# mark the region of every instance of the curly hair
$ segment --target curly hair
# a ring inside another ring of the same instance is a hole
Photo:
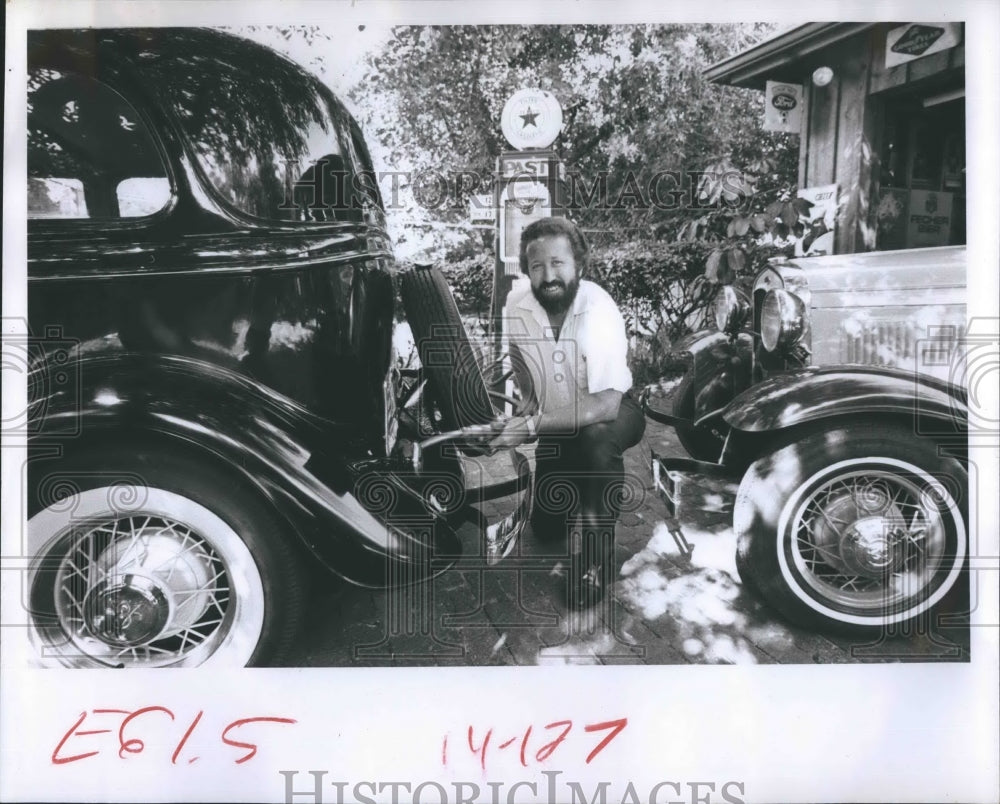
[[[527,275],[528,271],[527,256],[527,247],[529,243],[544,237],[565,236],[571,247],[579,276],[585,275],[589,266],[590,247],[581,230],[571,221],[567,218],[559,216],[553,216],[537,220],[528,225],[522,232],[520,242],[519,261],[521,272]]]

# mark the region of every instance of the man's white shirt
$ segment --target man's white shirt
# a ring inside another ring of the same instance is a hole
[[[547,314],[533,294],[527,277],[514,282],[504,309],[504,323],[508,343],[519,350],[529,373],[532,390],[542,412],[576,403],[582,393],[597,393],[610,388],[626,393],[632,385],[632,376],[627,363],[627,340],[624,321],[616,304],[606,291],[588,280],[581,280],[576,296],[564,319],[557,338]]]

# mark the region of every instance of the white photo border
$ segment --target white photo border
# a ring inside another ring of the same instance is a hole
[[[296,802],[311,801],[312,771],[323,771],[323,801],[338,801],[335,781],[348,782],[343,801],[357,782],[439,782],[452,792],[457,781],[481,784],[485,801],[489,782],[535,781],[538,797],[522,786],[516,801],[546,800],[548,777],[512,764],[487,777],[475,764],[444,769],[440,760],[444,735],[463,741],[469,724],[506,732],[569,718],[583,725],[627,717],[629,728],[597,761],[551,768],[589,792],[609,780],[608,801],[620,801],[629,782],[642,802],[662,782],[659,801],[725,800],[722,790],[743,801],[996,801],[999,747],[998,701],[997,450],[985,447],[974,505],[981,525],[980,598],[972,629],[970,664],[768,666],[308,669],[126,673],[19,669],[5,662],[0,677],[0,799],[83,801],[284,801],[289,770]],[[5,108],[3,311],[4,337],[18,334],[16,322],[26,317],[25,30],[36,27],[282,23],[320,24],[335,18],[347,31],[359,25],[694,21],[864,19],[958,19],[966,21],[969,178],[970,318],[1000,321],[998,111],[1000,13],[988,2],[811,2],[772,2],[750,5],[697,2],[666,6],[651,2],[359,3],[277,2],[52,3],[11,0],[7,3]],[[110,748],[90,761],[53,763],[56,746],[81,714],[98,709],[136,710],[147,705],[170,709],[174,719],[150,717],[146,737],[151,753],[122,759]],[[25,448],[5,436],[2,453],[4,557],[23,527],[20,480]],[[229,724],[250,716],[294,719],[253,728],[261,757],[237,765],[241,751],[219,739]],[[4,410],[23,410],[26,390],[14,374],[3,382]],[[201,711],[200,730],[174,762],[171,747]],[[996,388],[982,402],[997,418]],[[167,746],[153,756],[154,734]],[[425,801],[440,800],[428,786]]]

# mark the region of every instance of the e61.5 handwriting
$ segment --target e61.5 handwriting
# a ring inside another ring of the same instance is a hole
[[[170,764],[192,764],[202,757],[186,748],[197,731],[198,739],[190,744],[206,746],[206,735],[199,733],[209,728],[201,723],[205,711],[200,710],[189,720],[180,721],[172,710],[164,706],[152,705],[133,710],[96,708],[81,712],[58,742],[51,754],[51,764],[60,765],[91,759],[100,755],[112,753],[123,760],[145,753],[149,756],[169,757]],[[270,716],[256,716],[232,720],[218,730],[217,742],[209,735],[207,745],[221,745],[235,764],[247,763],[256,756],[260,742],[273,734],[274,725],[287,726],[298,722],[293,718]]]

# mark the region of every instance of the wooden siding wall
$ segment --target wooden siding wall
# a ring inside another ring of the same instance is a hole
[[[799,188],[837,183],[840,207],[835,236],[836,254],[869,250],[875,246],[871,222],[870,200],[878,197],[877,153],[881,106],[877,93],[901,87],[942,72],[965,66],[964,44],[891,68],[885,69],[885,40],[888,27],[880,26],[844,43],[824,56],[823,62],[834,69],[834,79],[825,87],[815,87],[811,81],[812,65],[798,78],[804,89],[803,120],[808,122],[801,138],[798,178]]]

